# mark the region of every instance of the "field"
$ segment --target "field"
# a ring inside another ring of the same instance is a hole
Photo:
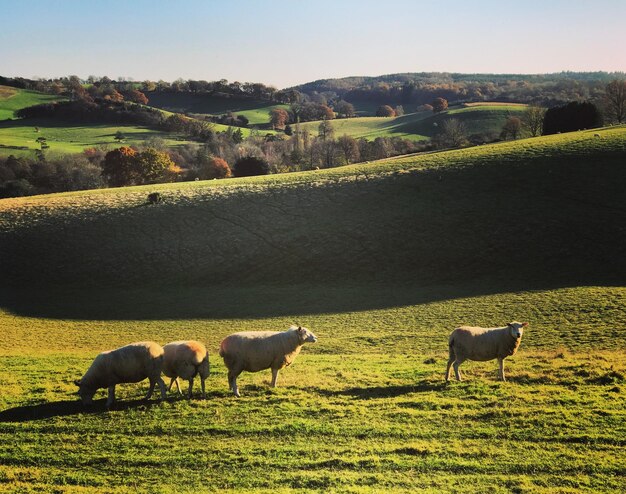
[[[422,112],[407,114],[400,117],[361,117],[333,120],[332,122],[336,137],[346,134],[355,138],[364,138],[371,140],[377,137],[398,137],[416,140],[427,140],[435,135],[440,129],[442,124],[446,119],[455,118],[463,122],[466,126],[468,135],[479,134],[498,135],[507,117],[511,115],[520,117],[526,105],[502,105],[485,105],[461,107],[454,107],[443,113],[434,115],[430,112]],[[303,128],[308,129],[310,133],[317,134],[318,122],[309,122],[302,124]]]
[[[63,97],[45,94],[34,91],[24,90],[6,86],[0,86],[0,121],[14,118],[14,112],[23,108],[39,104],[65,99]]]
[[[626,488],[623,454],[626,434],[624,336],[626,324],[625,193],[626,126],[408,157],[327,170],[252,178],[78,192],[0,201],[0,381],[0,491],[133,492],[286,492],[297,490],[324,492],[623,492]],[[118,386],[118,407],[106,413],[102,391],[94,408],[79,407],[73,383],[99,351],[146,338],[164,343],[181,337],[206,341],[212,365],[208,399],[142,402],[146,384]],[[296,322],[311,328],[320,341],[306,346],[292,367],[280,372],[278,389],[268,388],[269,372],[240,376],[241,400],[228,394],[224,364],[216,354],[220,339],[238,329],[283,329]],[[458,324],[498,325],[513,319],[531,322],[517,355],[505,361],[509,383],[496,382],[496,362],[464,364],[466,381],[443,384],[448,334]],[[165,199],[160,205],[145,206],[146,194],[157,189]]]
[[[158,138],[163,140],[166,145],[173,147],[191,142],[169,133],[157,131],[146,127],[131,125],[87,124],[72,124],[51,119],[31,119],[27,120],[16,120],[8,122],[0,122],[0,155],[23,155],[32,156],[40,146],[36,139],[44,136],[49,147],[48,152],[73,153],[80,153],[86,148],[100,146],[118,147],[122,145],[140,145],[151,139]],[[121,131],[125,136],[124,142],[120,143],[114,139],[117,131]]]

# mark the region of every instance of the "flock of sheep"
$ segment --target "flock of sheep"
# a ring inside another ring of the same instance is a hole
[[[149,379],[150,387],[146,399],[150,399],[157,383],[163,400],[166,396],[166,387],[161,374],[170,378],[169,391],[175,382],[180,395],[179,377],[189,381],[188,398],[191,398],[194,377],[200,375],[202,396],[206,398],[205,381],[210,371],[208,352],[203,344],[197,341],[176,341],[163,346],[151,341],[130,344],[98,355],[83,377],[74,383],[80,388],[78,392],[83,404],[90,404],[97,389],[108,388],[107,409],[115,402],[115,385],[122,383],[134,383]],[[275,387],[279,370],[291,364],[299,353],[304,343],[317,341],[317,337],[305,327],[293,326],[285,331],[239,332],[226,337],[221,343],[219,353],[227,367],[229,388],[236,397],[240,396],[236,380],[242,371],[255,372],[270,368],[272,372],[271,387]],[[512,322],[503,327],[487,328],[464,326],[454,329],[449,338],[449,356],[445,378],[449,380],[451,367],[453,366],[457,380],[461,380],[459,366],[466,360],[484,361],[499,359],[499,378],[506,381],[502,361],[508,356],[514,355],[519,347],[524,329],[529,323]]]

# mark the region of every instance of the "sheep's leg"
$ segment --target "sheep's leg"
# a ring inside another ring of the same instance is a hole
[[[454,362],[455,358],[451,357],[448,361],[446,370],[445,377],[446,382],[449,382],[450,378],[450,373],[451,367]]]
[[[500,380],[505,381],[506,381],[503,364],[504,360],[503,358],[498,358],[499,368],[499,376]]]
[[[201,380],[202,398],[205,399],[206,399],[205,384],[205,378],[201,376]]]
[[[188,395],[188,399],[191,399],[192,395],[193,381],[194,381],[193,377],[189,379]]]
[[[456,360],[453,365],[454,370],[457,381],[462,381],[462,379],[459,369],[460,364],[464,361],[462,361]]]
[[[176,377],[174,381],[175,382],[177,387],[177,391],[179,395],[182,395],[182,392],[179,383],[178,377]]]
[[[279,369],[272,369],[272,376],[271,387],[275,388],[276,386]]]
[[[115,401],[115,385],[111,385],[108,389],[108,396],[106,404],[107,409],[111,407]]]
[[[229,389],[231,389],[236,397],[240,397],[239,391],[237,385],[236,380],[239,374],[232,371],[229,371],[228,376],[229,385]]]
[[[148,393],[145,399],[148,400],[150,399],[153,393],[155,385],[156,385],[156,380],[155,380],[152,378],[150,378],[150,385]]]
[[[179,395],[182,394],[179,383],[178,378],[179,377],[174,377],[176,378],[172,378],[168,389],[167,392],[171,391],[172,387],[173,387],[174,383],[176,384],[178,393]]]
[[[166,387],[164,382],[162,378],[159,376],[157,380],[161,393],[161,400],[165,400],[167,392],[166,391]]]

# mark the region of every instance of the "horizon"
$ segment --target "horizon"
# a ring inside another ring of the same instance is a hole
[[[619,0],[601,0],[596,3],[556,1],[547,3],[534,0],[521,5],[503,7],[493,0],[482,0],[471,5],[455,0],[432,3],[391,0],[382,8],[372,0],[362,1],[346,0],[337,4],[329,0],[286,8],[276,1],[238,0],[222,5],[195,0],[179,5],[163,1],[140,0],[131,4],[118,0],[77,9],[77,2],[70,0],[54,2],[40,0],[26,4],[0,0],[7,21],[0,35],[0,43],[11,48],[0,53],[0,64],[6,76],[44,79],[75,75],[85,80],[90,75],[131,80],[220,80],[263,83],[282,89],[318,80],[414,73],[529,75],[556,74],[566,72],[596,72],[625,73],[626,53],[617,48],[624,42],[622,20],[626,15],[626,3]]]

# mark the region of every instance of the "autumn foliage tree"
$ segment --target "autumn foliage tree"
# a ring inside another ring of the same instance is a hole
[[[391,106],[387,105],[382,105],[377,108],[376,112],[376,116],[381,117],[393,117],[396,115],[395,111]]]
[[[125,100],[144,105],[148,105],[148,99],[144,93],[138,90],[133,89],[129,91],[124,94]]]
[[[137,154],[135,158],[135,164],[140,183],[146,184],[151,183],[156,183],[169,180],[176,175],[179,169],[171,159],[167,153],[159,151],[153,148],[149,148]]]
[[[275,129],[284,129],[286,125],[289,121],[289,113],[285,110],[281,108],[274,108],[269,112],[270,118],[270,122]]]
[[[228,178],[232,175],[230,168],[225,160],[217,157],[210,156],[207,160],[202,163],[198,170],[198,178],[203,180]]]
[[[431,104],[434,113],[439,113],[444,111],[447,110],[448,106],[448,102],[445,98],[438,97],[433,100]]]
[[[500,137],[505,140],[510,139],[517,139],[520,132],[521,126],[521,119],[517,117],[513,116],[509,116],[505,122],[502,128],[501,132]]]
[[[109,185],[115,187],[136,184],[139,179],[136,166],[136,151],[129,147],[124,146],[107,153],[102,164],[102,174]]]

